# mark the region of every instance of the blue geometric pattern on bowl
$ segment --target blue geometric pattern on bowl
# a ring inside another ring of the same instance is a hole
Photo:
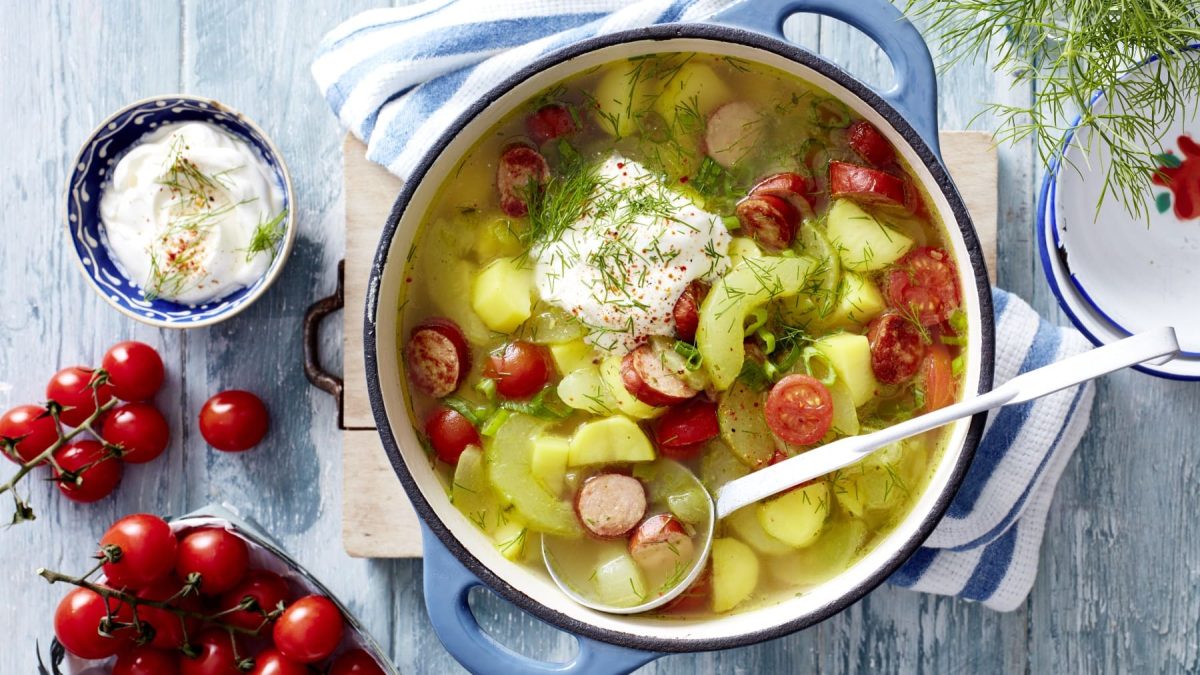
[[[119,111],[102,124],[82,148],[73,168],[67,191],[67,225],[74,248],[86,276],[97,291],[119,310],[143,322],[166,327],[184,328],[215,323],[241,311],[269,285],[285,262],[294,236],[294,220],[286,172],[269,141],[244,117],[214,101],[194,97],[166,96],[141,101]],[[144,136],[162,125],[198,120],[214,125],[255,147],[273,171],[284,198],[286,233],[268,270],[255,283],[213,301],[191,306],[160,298],[147,301],[138,285],[128,278],[110,255],[98,211],[102,191],[120,157]]]

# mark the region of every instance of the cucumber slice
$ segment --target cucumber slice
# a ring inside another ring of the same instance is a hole
[[[860,462],[836,472],[834,479],[834,493],[839,504],[851,515],[861,517],[866,513],[887,511],[901,506],[911,495],[916,479],[913,458],[918,458],[921,454],[912,440],[894,443],[877,451]]]
[[[810,293],[802,294],[780,302],[780,308],[789,324],[806,324],[816,318],[832,314],[839,298],[838,292],[842,277],[842,266],[840,256],[821,227],[814,222],[808,221],[802,225],[799,237],[802,252],[816,261],[821,275],[820,285]]]
[[[522,414],[512,414],[500,427],[495,436],[485,442],[485,463],[487,475],[496,491],[509,501],[531,529],[564,537],[579,537],[582,533],[571,505],[548,492],[537,483],[532,473],[532,445],[529,440],[542,433],[546,425],[536,418]]]
[[[818,539],[811,546],[779,556],[772,556],[767,559],[768,570],[775,579],[790,586],[810,586],[825,582],[844,571],[851,565],[867,538],[868,527],[862,520],[852,518],[848,520],[829,523]]]
[[[735,456],[751,470],[766,465],[772,458],[777,448],[774,437],[763,414],[765,400],[763,394],[753,389],[743,379],[738,379],[720,396],[718,404],[718,420],[722,436]]]
[[[849,199],[837,199],[832,204],[827,219],[827,234],[832,244],[839,252],[842,263],[846,268],[859,272],[880,271],[900,258],[915,244],[912,239],[893,228],[880,222],[877,218],[863,210],[858,204]]]
[[[557,385],[557,392],[560,399],[569,407],[600,415],[610,415],[617,412],[617,401],[604,381],[598,368],[594,366],[587,366],[568,373]]]
[[[623,552],[615,557],[599,565],[596,570],[593,582],[596,595],[602,603],[616,607],[632,607],[643,603],[647,599],[645,578],[641,569],[629,554]]]
[[[702,304],[696,344],[717,391],[728,389],[740,372],[744,359],[744,329],[747,315],[758,307],[772,300],[794,296],[821,281],[815,276],[816,263],[809,257],[765,257],[756,259],[743,259],[736,267],[717,282]]]
[[[418,263],[418,274],[426,278],[429,298],[436,314],[449,318],[457,324],[472,344],[484,344],[491,338],[492,333],[464,299],[471,297],[472,283],[478,272],[478,267],[469,261],[458,257],[448,248],[427,247],[426,252]]]
[[[713,540],[711,553],[712,565],[712,610],[718,613],[729,611],[747,599],[757,587],[759,574],[759,564],[758,557],[747,545],[736,539],[721,538]]]
[[[456,466],[451,487],[451,500],[455,507],[484,532],[490,534],[503,523],[502,512],[503,508],[488,481],[485,470],[482,451],[474,447],[468,447],[461,455]]]

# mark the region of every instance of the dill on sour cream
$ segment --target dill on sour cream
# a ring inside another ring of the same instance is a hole
[[[283,192],[272,170],[255,150],[246,143],[207,123],[190,122],[165,125],[145,137],[118,162],[100,202],[100,214],[109,250],[128,277],[140,285],[147,299],[161,298],[189,305],[198,305],[225,296],[258,280],[266,271],[284,234]]]

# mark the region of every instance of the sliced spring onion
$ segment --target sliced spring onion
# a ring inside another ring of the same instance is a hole
[[[448,396],[441,400],[442,404],[460,414],[477,427],[486,420],[492,411],[486,406],[479,406],[457,396]]]
[[[744,331],[747,337],[751,336],[757,331],[765,325],[768,318],[768,314],[765,307],[757,307],[749,312],[747,315],[754,318]]]
[[[721,219],[726,229],[732,231],[740,228],[740,220],[735,216],[723,216]]]
[[[951,365],[952,376],[955,378],[961,376],[965,369],[965,364],[964,355],[960,354],[953,359]]]
[[[953,310],[948,320],[951,327],[955,330],[956,334],[962,336],[967,332],[968,324],[966,313],[961,308]]]
[[[837,99],[830,97],[817,97],[812,102],[810,112],[810,119],[816,125],[823,128],[844,128],[849,126],[851,118],[849,109],[844,103]]]
[[[939,338],[941,343],[946,345],[963,346],[967,345],[967,340],[966,336],[960,335],[943,335]]]
[[[831,385],[837,380],[837,376],[828,357],[814,347],[808,347],[803,350],[801,358],[803,359],[805,371],[810,375],[827,386]]]
[[[488,437],[493,437],[500,429],[510,416],[510,411],[502,409],[495,412],[484,424],[480,430],[481,435]]]
[[[497,393],[495,380],[491,378],[483,378],[474,386],[475,390],[481,394],[487,401],[495,401]]]
[[[763,344],[763,350],[765,354],[772,354],[776,347],[776,339],[774,334],[764,326],[756,330],[756,334]]]
[[[685,368],[689,371],[694,371],[700,368],[704,359],[696,346],[690,343],[678,340],[674,344],[674,351],[685,358]]]

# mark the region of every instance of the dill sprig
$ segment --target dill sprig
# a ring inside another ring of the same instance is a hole
[[[258,224],[253,233],[249,244],[246,250],[246,261],[250,262],[259,252],[270,252],[273,260],[275,253],[275,248],[287,231],[283,223],[288,211],[284,209],[272,219]]]
[[[1200,40],[1200,8],[1194,0],[909,0],[907,12],[926,20],[952,63],[991,54],[994,68],[1012,77],[1017,84],[1031,83],[1038,95],[1027,104],[989,103],[984,110],[1000,118],[996,139],[1013,143],[1032,137],[1043,162],[1052,161],[1075,113],[1081,114],[1075,139],[1086,157],[1103,146],[1110,156],[1103,170],[1104,183],[1097,209],[1109,198],[1116,198],[1133,217],[1150,217],[1144,196],[1151,190],[1151,177],[1157,173],[1166,123],[1187,111],[1200,87],[1200,59],[1185,48]],[[1091,97],[1100,90],[1108,97],[1102,111],[1091,109]],[[1158,57],[1142,74],[1136,74],[1150,57]]]

